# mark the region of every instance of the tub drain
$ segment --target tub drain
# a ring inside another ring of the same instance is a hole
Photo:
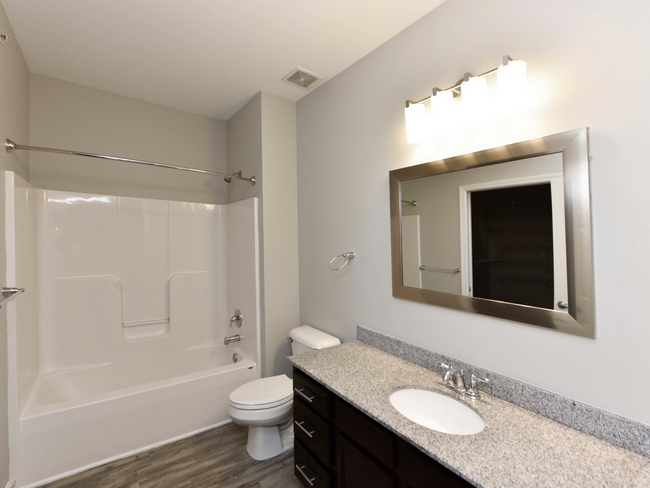
[[[232,357],[234,363],[236,363],[238,360],[238,356],[235,352]]]

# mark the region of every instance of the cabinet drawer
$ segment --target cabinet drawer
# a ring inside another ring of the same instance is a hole
[[[336,413],[336,424],[337,428],[387,467],[392,469],[394,465],[394,457],[395,437],[391,433],[355,408],[337,398],[335,405]]]
[[[329,466],[330,460],[330,433],[329,426],[317,415],[312,411],[300,399],[294,399],[294,427],[295,437],[299,439],[310,450],[312,454],[326,466]]]
[[[388,472],[380,465],[368,457],[340,435],[337,435],[336,446],[337,458],[338,488],[391,488],[395,487],[395,483],[393,474]]]
[[[295,368],[293,381],[294,389],[294,396],[303,400],[312,409],[321,415],[327,421],[329,421],[330,415],[330,394],[325,388]]]
[[[401,476],[407,488],[470,488],[472,485],[431,458],[413,447],[404,441],[400,440],[400,452]]]
[[[309,453],[299,440],[296,440],[294,447],[294,471],[295,475],[302,485],[308,488],[330,488],[330,482],[329,474]]]

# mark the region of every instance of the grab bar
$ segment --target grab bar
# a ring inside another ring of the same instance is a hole
[[[0,307],[1,309],[2,305],[15,296],[24,292],[25,290],[24,288],[8,287],[3,287],[2,290],[2,297],[0,300]]]
[[[438,268],[428,267],[424,265],[422,265],[418,268],[423,271],[428,271],[439,272],[443,273],[456,274],[460,273],[460,269],[459,268],[451,269]]]

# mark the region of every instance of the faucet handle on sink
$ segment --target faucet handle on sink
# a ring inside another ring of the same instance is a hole
[[[441,362],[436,363],[441,367],[445,369],[446,371],[444,375],[443,380],[444,383],[448,383],[453,372],[453,367],[450,366]]]
[[[467,395],[473,398],[480,399],[480,395],[478,387],[478,383],[482,383],[489,384],[489,378],[484,378],[478,377],[473,373],[471,377],[470,389],[467,391]]]

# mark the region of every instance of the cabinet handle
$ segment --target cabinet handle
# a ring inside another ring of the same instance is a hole
[[[306,389],[304,388],[300,389],[294,388],[294,391],[298,394],[304,399],[311,403],[312,403],[313,399],[316,398],[315,396],[309,397],[304,393],[302,392]]]
[[[313,434],[317,432],[316,430],[310,432],[302,426],[306,421],[299,422],[296,420],[295,419],[294,424],[297,426],[310,438],[313,438]]]
[[[318,477],[319,476],[314,476],[316,477],[310,479],[303,471],[303,469],[307,467],[307,465],[305,465],[301,467],[297,464],[296,463],[295,467],[309,484],[310,486],[314,486],[313,481],[317,479]]]

